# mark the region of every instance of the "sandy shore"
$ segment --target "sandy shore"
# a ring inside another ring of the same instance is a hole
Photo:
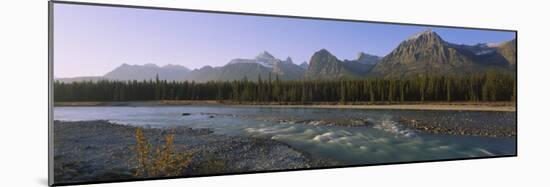
[[[269,107],[292,108],[322,108],[345,109],[389,109],[412,110],[445,110],[468,111],[487,111],[510,112],[515,112],[516,108],[515,103],[509,102],[482,102],[478,103],[466,102],[453,102],[449,103],[441,102],[417,103],[396,104],[378,103],[373,104],[365,103],[342,104],[336,103],[316,103],[306,104],[286,103],[282,104],[278,103],[245,103],[225,102],[213,101],[210,100],[206,101],[146,101],[124,102],[55,102],[54,106],[162,106],[166,105],[170,106],[187,105],[221,105],[241,107]]]
[[[65,183],[135,179],[137,164],[137,159],[135,131],[136,127],[116,124],[105,121],[78,121],[74,122],[54,121],[54,179],[56,183]],[[320,162],[312,161],[307,154],[297,150],[286,144],[270,139],[236,136],[229,136],[214,134],[208,129],[194,129],[183,127],[168,129],[146,128],[142,131],[153,146],[164,144],[164,136],[170,131],[174,136],[174,147],[177,152],[195,152],[190,165],[183,172],[182,176],[188,176],[208,174],[291,169],[313,167],[315,163],[320,164]],[[149,176],[153,177],[164,177],[162,176]]]

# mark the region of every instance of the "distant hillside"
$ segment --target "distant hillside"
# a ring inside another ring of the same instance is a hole
[[[174,80],[179,81],[184,80],[185,75],[191,71],[189,69],[183,66],[177,65],[167,65],[160,67],[154,64],[136,65],[123,64],[103,76],[103,78],[111,80],[145,80],[156,79],[157,75],[160,80],[165,80],[172,81]]]

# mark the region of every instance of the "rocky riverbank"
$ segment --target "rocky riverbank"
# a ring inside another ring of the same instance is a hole
[[[399,120],[400,123],[410,128],[421,131],[430,133],[439,134],[457,135],[466,136],[474,136],[497,137],[516,137],[516,130],[515,126],[502,124],[481,123],[480,125],[476,125],[460,124],[459,122],[455,121],[448,120],[444,121],[421,119],[416,119],[401,117]]]
[[[135,179],[137,167],[136,139],[135,135],[136,127],[111,123],[107,121],[78,121],[74,122],[60,121],[54,121],[54,179],[56,183],[65,183]],[[209,174],[292,169],[316,167],[321,161],[313,161],[307,154],[293,148],[286,144],[270,139],[236,136],[229,136],[214,134],[208,129],[194,129],[183,127],[178,127],[170,129],[148,128],[143,129],[143,134],[150,142],[152,147],[165,144],[163,137],[167,134],[174,134],[174,150],[180,153],[193,152],[194,154],[188,167],[181,171],[182,176],[188,176]],[[154,177],[164,177],[162,176],[150,176]]]

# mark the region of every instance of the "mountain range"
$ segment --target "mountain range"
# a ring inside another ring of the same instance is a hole
[[[160,67],[154,64],[136,65],[122,64],[122,65],[104,75],[103,78],[111,80],[143,80],[154,79],[158,75],[158,79],[171,81],[174,80],[179,81],[184,80],[182,76],[192,71],[183,66],[177,65],[171,65],[171,64]]]
[[[428,30],[412,36],[399,44],[397,48],[381,59],[375,66],[370,73],[371,76],[398,77],[406,77],[420,74],[435,75],[457,75],[469,73],[481,73],[491,69],[496,69],[504,71],[515,70],[515,40],[510,41],[500,44],[459,45],[444,41],[438,34],[430,30]]]
[[[234,59],[225,65],[220,67],[215,67],[207,66],[194,70],[189,73],[182,76],[185,80],[200,82],[204,82],[212,80],[240,80],[244,78],[252,80],[256,80],[259,76],[264,79],[268,79],[270,74],[274,80],[277,76],[282,80],[294,80],[303,78],[304,71],[306,70],[302,67],[293,63],[292,59],[289,57],[284,60],[277,59],[267,51],[263,51],[254,58],[249,59],[241,58]]]
[[[258,76],[265,80],[271,77],[273,79],[278,78],[282,80],[315,79],[356,79],[368,77],[394,77],[399,78],[420,75],[457,75],[475,73],[481,73],[491,70],[514,72],[517,66],[516,57],[516,39],[496,44],[489,43],[473,45],[454,44],[443,40],[435,31],[427,30],[411,36],[402,42],[386,56],[380,57],[362,52],[358,53],[357,58],[350,60],[340,60],[326,49],[322,49],[314,53],[308,62],[303,62],[299,65],[295,64],[289,56],[284,60],[276,58],[267,51],[263,51],[253,58],[237,58],[232,60],[225,65],[217,67],[207,66],[192,70],[180,65],[168,65],[160,67],[154,64],[136,65],[123,64],[103,76],[93,77],[58,78],[55,79],[63,82],[84,81],[88,80],[92,81],[105,79],[112,80],[146,80],[158,78],[162,80],[175,81],[181,81],[186,80],[190,81],[203,82],[214,80],[240,80],[246,78],[250,80],[256,80]]]

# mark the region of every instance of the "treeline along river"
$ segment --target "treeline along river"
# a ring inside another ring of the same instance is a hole
[[[484,74],[476,74],[461,76],[419,76],[408,78],[369,78],[357,80],[291,80],[281,81],[277,76],[264,78],[259,76],[255,79],[245,78],[241,80],[223,81],[213,81],[202,83],[186,81],[145,80],[121,81],[103,80],[66,83],[58,81],[54,82],[54,97],[56,102],[85,101],[135,101],[158,100],[222,100],[250,102],[299,102],[303,103],[314,102],[398,102],[421,101],[514,101],[516,96],[516,78],[514,74],[490,71]]]

